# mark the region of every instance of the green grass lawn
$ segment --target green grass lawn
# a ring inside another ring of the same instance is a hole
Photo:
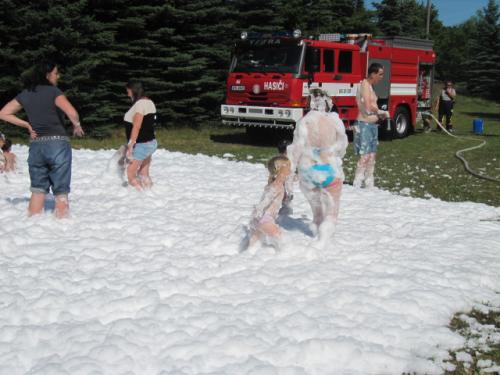
[[[500,206],[500,184],[477,178],[467,173],[462,164],[454,155],[457,150],[476,145],[475,140],[487,140],[485,147],[464,154],[471,168],[500,180],[500,104],[484,100],[459,95],[453,120],[457,135],[472,138],[465,140],[452,138],[443,133],[432,132],[423,133],[419,124],[413,134],[405,139],[380,142],[376,170],[376,186],[401,194],[417,197],[428,198],[434,197],[447,201],[471,201]],[[264,162],[276,153],[276,139],[290,137],[292,133],[282,131],[274,134],[275,140],[254,141],[248,136],[243,128],[224,127],[216,123],[201,125],[195,128],[163,128],[158,130],[157,135],[160,146],[170,150],[196,154],[197,153],[220,156],[235,160],[245,160],[251,162]],[[123,129],[118,129],[108,138],[99,140],[90,138],[75,139],[71,142],[75,148],[103,149],[116,148],[124,141]],[[357,159],[350,144],[344,162],[347,184],[352,181]],[[484,122],[484,135],[478,136],[472,134],[472,122],[474,118],[482,118]],[[13,138],[14,143],[27,143],[27,138],[19,139]]]
[[[500,184],[477,178],[467,173],[462,164],[454,155],[457,150],[476,145],[475,139],[488,141],[485,147],[465,153],[465,157],[473,169],[491,176],[500,179],[500,104],[485,100],[459,96],[453,120],[457,135],[472,138],[465,140],[452,138],[443,133],[432,132],[423,133],[419,124],[414,134],[404,139],[380,142],[376,171],[376,185],[380,188],[415,197],[429,198],[433,197],[448,201],[471,201],[500,206]],[[175,151],[222,156],[235,160],[246,160],[250,162],[263,162],[275,154],[275,141],[252,141],[243,128],[222,127],[216,124],[202,125],[197,128],[174,128],[160,129],[157,134],[160,146]],[[117,130],[113,137],[103,140],[85,139],[73,141],[74,147],[97,149],[102,148],[117,148],[123,140],[122,130]],[[347,184],[352,181],[357,159],[350,144],[344,163]],[[485,124],[483,137],[472,134],[472,122],[474,118],[482,118]],[[290,137],[290,133],[283,132],[275,134],[275,138]]]
[[[483,370],[495,364],[500,364],[500,342],[495,338],[500,332],[500,309],[493,306],[487,306],[490,310],[486,312],[474,309],[466,314],[458,313],[454,316],[450,323],[450,328],[464,337],[466,341],[464,347],[454,352],[450,353],[452,358],[451,363],[456,366],[454,371],[446,371],[444,375],[485,375],[489,373]],[[457,359],[459,352],[463,358],[465,353],[469,357],[469,361],[461,361]],[[498,372],[493,373],[498,374]]]

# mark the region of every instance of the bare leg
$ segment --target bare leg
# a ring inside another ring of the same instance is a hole
[[[66,194],[59,194],[55,196],[55,216],[58,218],[63,218],[68,216],[69,212],[69,206],[68,195]]]
[[[246,250],[254,245],[260,240],[265,243],[269,243],[274,246],[279,250],[279,240],[281,236],[281,229],[274,223],[271,222],[267,223],[259,224],[255,229],[250,231],[240,244],[240,252],[246,251]]]
[[[143,161],[139,169],[139,174],[141,178],[143,188],[151,188],[153,184],[151,179],[149,173],[152,157],[150,156],[143,160]]]
[[[43,211],[45,199],[45,193],[43,193],[33,192],[31,196],[31,197],[28,208],[28,216],[32,216],[34,215],[41,214]]]
[[[281,235],[281,231],[279,227],[274,223],[270,222],[266,223],[264,223],[259,225],[257,229],[261,234],[269,236],[279,236]]]
[[[311,188],[305,183],[300,185],[302,191],[309,203],[313,214],[313,223],[316,227],[316,228],[320,225],[324,218],[323,213],[321,199],[321,194],[320,189],[316,188]]]
[[[337,179],[325,189],[328,193],[331,199],[332,205],[329,210],[329,211],[325,213],[325,216],[330,217],[335,223],[338,217],[339,211],[340,200],[343,183],[342,179]]]
[[[366,169],[365,176],[365,187],[368,188],[373,188],[374,186],[374,177],[375,161],[376,155],[375,153],[371,153],[367,155],[369,156],[369,157]]]
[[[137,173],[141,165],[142,161],[138,160],[133,160],[128,164],[127,169],[127,176],[129,184],[134,187],[138,190],[142,190],[142,188],[141,184],[138,180],[137,177]]]
[[[368,164],[370,158],[369,154],[364,154],[366,155],[361,155],[358,161],[357,166],[355,173],[355,177],[353,182],[353,186],[357,188],[360,188],[365,178],[365,175]]]
[[[264,244],[273,246],[277,250],[279,251],[281,247],[281,231],[278,225],[273,222],[265,223],[259,225],[257,229],[259,237]]]

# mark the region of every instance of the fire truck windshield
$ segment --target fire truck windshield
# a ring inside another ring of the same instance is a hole
[[[258,39],[241,42],[236,48],[231,67],[231,72],[268,72],[291,73],[298,73],[300,63],[302,47],[295,40],[293,43],[285,42],[281,39]]]

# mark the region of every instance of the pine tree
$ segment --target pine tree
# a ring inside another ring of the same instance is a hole
[[[383,35],[390,36],[405,36],[419,38],[425,38],[426,29],[427,9],[424,4],[415,0],[383,0],[379,3],[374,3],[376,10],[377,25]],[[431,37],[438,35],[442,28],[442,24],[438,19],[438,12],[433,5],[431,11],[431,22],[430,26],[431,32]]]
[[[477,14],[476,30],[471,36],[469,40],[470,56],[467,63],[468,71],[468,88],[471,93],[484,97],[498,100],[500,97],[500,85],[499,81],[500,73],[500,29],[499,20],[500,18],[499,7],[495,0],[489,0],[487,6]]]
[[[270,33],[278,31],[280,32],[284,22],[279,9],[276,5],[280,3],[272,0],[246,0],[244,1],[235,1],[235,7],[237,12],[237,20],[236,27],[240,30],[244,30],[258,32],[265,32]]]
[[[9,35],[5,40],[6,45],[2,50],[3,59],[2,70],[9,73],[5,77],[10,81],[1,87],[3,91],[0,97],[4,99],[21,89],[20,78],[22,74],[27,72],[39,59],[51,59],[57,62],[61,71],[60,87],[64,90],[70,100],[80,112],[85,112],[85,104],[91,101],[92,93],[84,88],[90,77],[90,71],[96,58],[96,51],[107,42],[100,39],[98,25],[93,19],[85,14],[87,4],[85,0],[75,1],[48,0],[32,1],[10,0],[1,9],[9,14],[2,15],[2,24],[8,27],[8,31],[3,35]]]
[[[379,3],[372,3],[376,9],[377,19],[378,20],[377,24],[378,28],[382,31],[383,35],[389,36],[402,35],[403,26],[401,22],[402,15],[401,8],[399,0],[383,0]]]
[[[102,34],[107,36],[112,40],[100,54],[101,58],[93,73],[92,80],[99,83],[99,91],[95,93],[96,99],[102,110],[95,112],[95,120],[104,136],[106,128],[115,127],[122,123],[123,114],[130,104],[125,94],[125,83],[131,79],[138,79],[144,82],[146,93],[155,102],[161,121],[168,117],[168,107],[165,103],[167,97],[170,92],[164,83],[173,52],[170,41],[174,30],[167,25],[171,15],[169,2],[149,0],[145,1],[125,0],[91,0],[92,12],[102,27]]]
[[[435,78],[442,81],[449,80],[455,82],[464,81],[467,77],[463,74],[466,70],[466,62],[469,57],[469,44],[464,42],[472,34],[476,27],[476,23],[473,18],[462,24],[457,26],[445,27],[442,30],[437,36],[433,38],[435,42],[434,49],[436,52],[436,57]]]

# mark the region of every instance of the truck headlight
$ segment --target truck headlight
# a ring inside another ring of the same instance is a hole
[[[289,110],[285,110],[285,115],[286,117],[290,117],[291,115],[291,111]]]
[[[228,112],[228,107],[224,106],[223,105],[222,111],[223,109],[223,113],[227,114]]]
[[[234,108],[233,107],[229,107],[229,111],[230,113],[234,113]]]
[[[278,110],[278,115],[279,117],[283,117],[284,113],[283,114],[283,110]]]

